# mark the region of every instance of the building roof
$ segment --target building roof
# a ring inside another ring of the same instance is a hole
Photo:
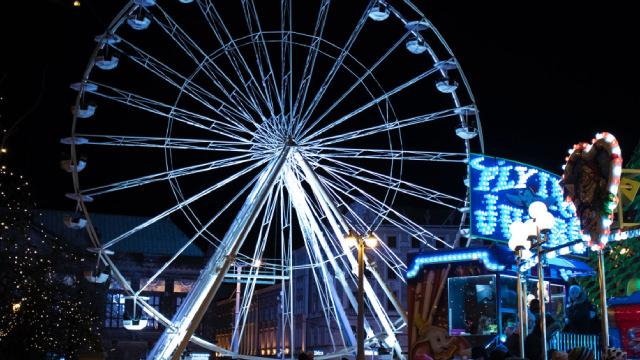
[[[133,234],[114,245],[111,249],[118,253],[142,253],[152,255],[174,255],[189,239],[168,217],[156,222],[144,229]],[[96,213],[91,213],[91,220],[102,242],[109,241],[150,219],[146,217]],[[41,224],[47,230],[78,245],[87,245],[86,241],[87,237],[86,230],[76,230],[68,228],[63,221],[64,216],[78,216],[78,214],[70,211],[52,210],[37,210],[34,217],[34,221]],[[192,243],[182,254],[186,256],[202,257],[206,254]]]

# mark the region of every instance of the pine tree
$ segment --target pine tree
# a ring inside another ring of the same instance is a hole
[[[100,319],[93,304],[93,289],[83,281],[79,268],[84,260],[78,251],[34,222],[33,210],[35,206],[30,194],[28,180],[2,166],[0,170],[0,275],[0,350],[3,359],[35,359],[64,357],[68,359],[76,358],[79,351],[94,351],[100,348]]]

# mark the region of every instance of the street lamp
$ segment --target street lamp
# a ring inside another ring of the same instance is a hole
[[[547,360],[546,327],[544,286],[543,251],[542,246],[548,239],[548,235],[555,222],[554,216],[548,212],[547,207],[543,202],[537,201],[530,204],[528,211],[531,218],[524,223],[520,222],[515,222],[510,226],[511,234],[511,238],[509,241],[509,247],[513,250],[519,252],[518,261],[518,282],[519,312],[521,327],[520,326],[521,335],[520,348],[524,358],[524,344],[523,339],[525,335],[523,322],[526,305],[523,305],[523,296],[521,286],[519,263],[520,259],[525,259],[533,256],[529,249],[533,247],[537,250],[538,280],[538,296],[540,307],[539,324],[541,333],[542,359]],[[531,240],[535,240],[535,244],[531,244]]]
[[[357,353],[356,360],[365,360],[364,347],[364,288],[363,284],[364,280],[364,254],[365,246],[369,248],[374,248],[377,244],[378,241],[376,236],[372,232],[368,232],[364,237],[358,234],[351,229],[345,237],[346,244],[350,247],[356,247],[358,252],[358,277],[357,300],[357,332],[356,341]]]
[[[531,243],[528,239],[528,235],[527,226],[523,223],[518,221],[511,224],[510,227],[511,236],[508,243],[509,248],[515,253],[516,259],[517,298],[518,308],[519,330],[519,345],[520,357],[524,358],[525,350],[525,337],[527,333],[527,330],[526,317],[527,319],[526,286],[523,290],[523,286],[521,270],[521,261],[528,259],[532,256],[530,249]]]

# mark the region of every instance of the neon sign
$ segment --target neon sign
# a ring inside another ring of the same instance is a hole
[[[575,214],[575,208],[572,203],[565,201],[562,189],[559,184],[560,176],[535,167],[505,159],[476,154],[472,154],[469,164],[470,172],[471,205],[471,235],[476,237],[505,242],[509,240],[510,234],[509,225],[515,221],[526,221],[529,217],[527,209],[530,203],[537,201],[544,202],[557,221],[551,231],[547,246],[552,247],[575,240],[581,239],[580,224]],[[579,243],[571,249],[567,248],[558,251],[562,255],[571,251],[581,253],[585,251],[583,244]]]

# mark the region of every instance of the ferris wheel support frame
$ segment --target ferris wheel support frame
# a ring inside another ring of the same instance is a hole
[[[218,290],[225,274],[233,263],[238,252],[257,217],[277,179],[280,172],[288,157],[291,147],[287,143],[277,158],[273,159],[260,176],[239,212],[213,256],[209,260],[196,281],[193,288],[172,320],[176,328],[166,328],[147,357],[149,359],[167,359],[178,360]]]
[[[346,220],[335,204],[331,199],[315,173],[301,154],[297,152],[293,154],[297,163],[302,169],[310,185],[324,212],[329,219],[336,237],[340,239],[349,232],[350,228]],[[395,327],[385,312],[370,283],[367,278],[364,278],[364,291],[368,298],[375,314],[378,318],[387,336],[386,342],[392,346],[397,355],[401,360],[405,359],[395,333]],[[365,253],[364,259],[366,268],[373,273],[375,279],[388,297],[406,324],[406,314],[397,300],[375,268],[371,264]],[[358,267],[357,260],[345,242],[341,240],[342,249],[351,267],[355,272]],[[341,230],[338,221],[342,227]]]
[[[314,253],[317,259],[323,259],[318,242],[326,254],[326,257],[345,293],[351,301],[351,305],[355,308],[352,294],[350,289],[341,270],[337,266],[334,255],[331,253],[323,233],[308,206],[305,205],[304,193],[297,179],[290,168],[286,168],[284,176],[286,185],[298,214],[298,218],[301,225],[303,235]],[[350,345],[355,347],[356,341],[348,319],[333,283],[329,281],[327,286],[334,302],[335,309],[342,327],[341,330],[347,338]],[[328,274],[326,267],[323,261],[318,261],[322,272]],[[367,332],[372,334],[370,326],[366,323]],[[335,306],[336,302],[339,306]]]
[[[330,199],[325,189],[321,184],[319,179],[307,161],[299,153],[295,153],[294,156],[314,189],[316,189],[321,197],[325,200],[327,205],[340,220],[340,223],[348,230],[348,226],[343,214],[339,212],[339,211],[335,205]],[[365,252],[364,257],[366,268],[370,270],[376,280],[380,285],[385,294],[392,303],[393,306],[400,316],[404,324],[408,325],[408,319],[406,311],[399,302],[378,271],[374,263],[370,261]]]

